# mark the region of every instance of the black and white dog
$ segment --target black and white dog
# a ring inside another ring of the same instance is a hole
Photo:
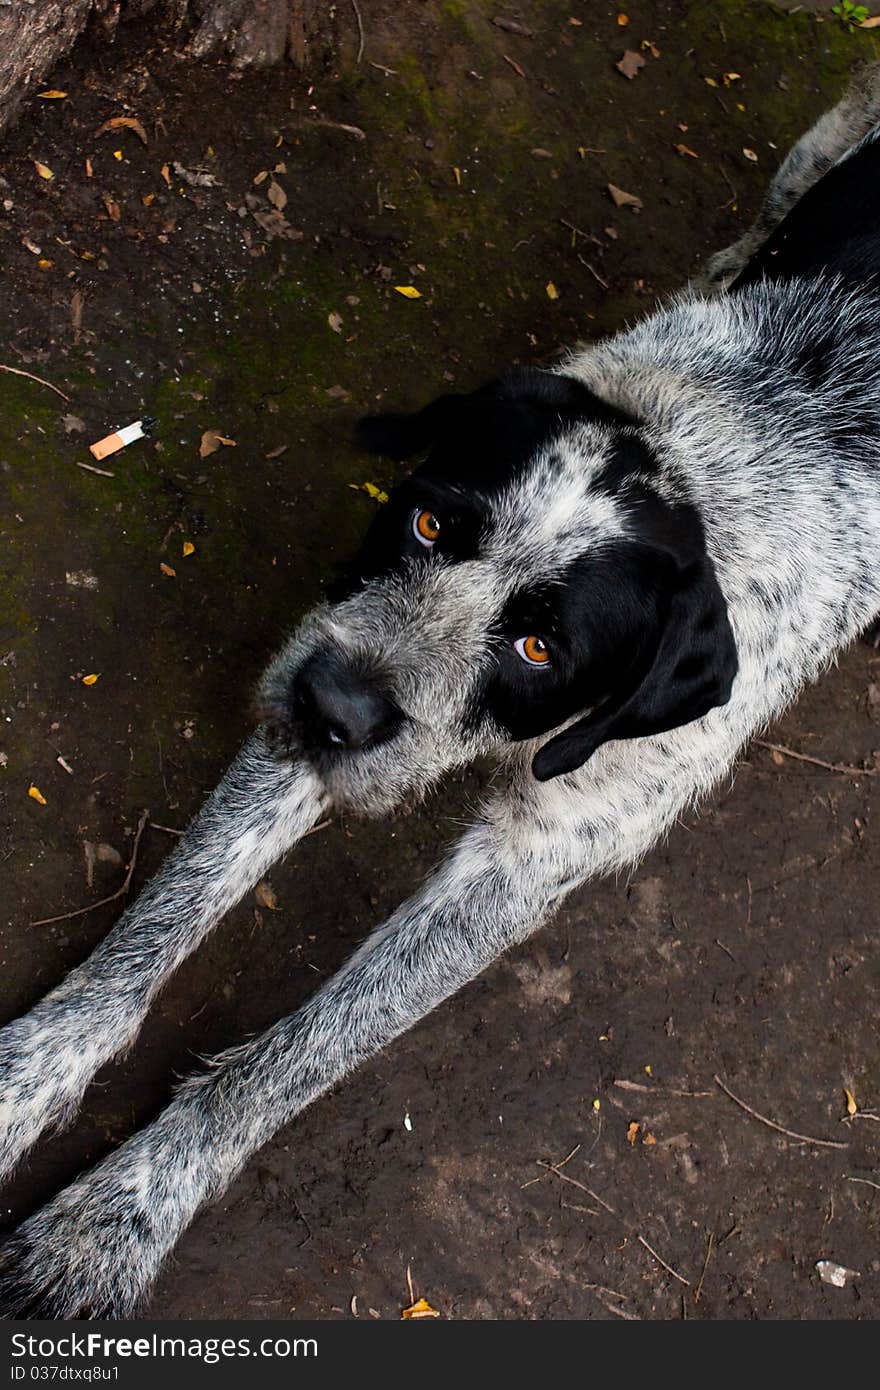
[[[379,416],[362,423],[362,442],[396,458],[425,457],[377,517],[349,595],[310,614],[268,670],[261,690],[262,723],[165,866],[92,957],[30,1012],[0,1032],[0,1173],[8,1173],[46,1128],[70,1118],[99,1067],[133,1042],[157,989],[221,917],[329,807],[379,816],[480,754],[496,758],[499,775],[482,815],[417,895],[401,907],[302,1009],[186,1083],[163,1114],[21,1226],[0,1251],[0,1304],[8,1316],[99,1317],[133,1313],[183,1229],[279,1127],[539,926],[569,887],[634,863],[729,769],[739,751],[880,612],[880,137],[880,68],[873,68],[787,157],[756,229],[709,268],[722,293],[689,292],[622,335],[575,352],[555,371],[518,370],[467,396],[444,396],[414,416]]]

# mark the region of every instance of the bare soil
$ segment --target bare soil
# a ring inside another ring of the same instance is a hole
[[[351,424],[365,409],[415,406],[451,384],[465,389],[514,361],[541,361],[647,311],[746,225],[786,145],[836,98],[855,62],[877,52],[876,34],[757,3],[643,0],[620,27],[615,6],[566,0],[507,7],[478,0],[366,5],[363,57],[353,11],[338,6],[333,37],[306,75],[289,66],[253,77],[183,59],[147,23],[126,25],[113,49],[80,47],[47,84],[67,96],[33,101],[0,151],[1,362],[52,381],[71,401],[24,377],[0,374],[0,1015],[15,1017],[86,955],[117,917],[119,903],[43,928],[29,923],[94,902],[121,884],[121,863],[98,863],[87,886],[83,842],[112,844],[125,862],[142,808],[161,826],[181,828],[219,776],[248,726],[250,693],[261,664],[357,541],[375,504],[349,484],[393,482],[393,470],[353,453]],[[847,1113],[845,1088],[862,1112],[880,1112],[876,931],[880,873],[880,658],[856,646],[768,737],[776,743],[856,772],[835,772],[754,746],[728,783],[627,881],[600,883],[571,897],[554,922],[273,1140],[184,1238],[147,1311],[156,1317],[398,1318],[413,1286],[448,1318],[871,1318],[880,1315],[878,1121]],[[295,1007],[423,877],[480,793],[480,773],[383,825],[335,824],[305,841],[271,877],[280,910],[243,903],[164,992],[131,1055],[102,1073],[73,1129],[44,1143],[0,1200],[7,1227],[148,1119],[165,1100],[174,1077]],[[88,443],[146,413],[158,419],[153,437],[88,472]],[[848,1143],[845,1150],[802,1143],[764,1125],[719,1090],[715,1076],[760,1114],[797,1133]],[[135,888],[159,865],[172,840],[152,827],[141,842]],[[858,1272],[842,1289],[819,1280],[823,1258]],[[237,442],[201,459],[199,439],[210,428]],[[614,69],[626,47],[646,60],[632,81]],[[639,196],[642,212],[613,206],[608,183]],[[140,121],[146,144],[132,127],[98,128],[120,114]]]

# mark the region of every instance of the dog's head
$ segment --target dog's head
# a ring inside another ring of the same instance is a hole
[[[684,496],[675,496],[658,459],[643,440],[637,421],[610,406],[571,376],[522,368],[468,395],[444,395],[416,414],[370,416],[358,426],[361,446],[396,459],[423,459],[376,514],[346,596],[311,613],[265,675],[260,701],[262,716],[287,746],[314,762],[335,800],[361,809],[384,810],[476,756],[553,733],[533,754],[532,771],[541,782],[575,770],[605,742],[665,732],[698,718],[728,700],[737,662],[726,606],[706,549],[699,514]]]

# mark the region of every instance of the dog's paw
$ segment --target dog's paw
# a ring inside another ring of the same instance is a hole
[[[91,1177],[74,1185],[18,1228],[0,1248],[0,1319],[116,1319],[134,1316],[157,1269],[150,1228],[132,1198],[102,1209],[100,1187],[89,1188]]]

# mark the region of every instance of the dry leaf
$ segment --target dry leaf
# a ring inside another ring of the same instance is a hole
[[[628,193],[611,183],[608,183],[607,188],[612,200],[617,207],[622,207],[627,206],[632,208],[635,213],[639,211],[643,208],[643,203],[641,199],[635,195]]]
[[[45,271],[52,268],[54,262],[50,259],[42,258],[37,261],[39,270]]]
[[[749,148],[743,147],[742,152],[747,159],[752,162],[758,162],[758,154],[753,150]]]
[[[619,13],[617,16],[617,22],[618,26],[623,27],[628,26],[629,22],[629,17],[624,13]]]
[[[82,677],[82,684],[86,686],[93,686],[99,680],[99,673],[91,673],[93,674],[88,674]]]
[[[37,160],[33,161],[34,167],[38,175],[43,179],[48,181],[54,179],[54,173],[48,166]]]
[[[534,32],[531,28],[517,21],[501,17],[494,17],[490,22],[496,27],[506,32],[509,32],[524,37],[532,37]]]
[[[184,166],[178,161],[172,161],[172,169],[184,182],[193,187],[220,187],[220,182],[214,174],[202,168],[190,169]]]
[[[252,181],[255,186],[261,185],[269,176],[269,172],[266,170],[262,170],[255,175]]]
[[[415,1319],[436,1318],[440,1317],[440,1312],[431,1307],[425,1298],[420,1298],[409,1307],[402,1310],[401,1315],[401,1319]]]
[[[163,164],[160,171],[162,178],[170,189],[172,182],[168,164]]]
[[[93,177],[93,166],[90,159],[87,156],[85,159],[84,165],[86,176],[89,178]]]
[[[735,82],[741,80],[741,75],[735,72],[726,72],[722,74],[722,80],[725,86],[730,86]]]
[[[165,562],[160,562],[160,571],[168,577],[177,577],[176,570]]]
[[[844,1087],[844,1093],[846,1104],[847,1114],[850,1116],[856,1115],[858,1107],[853,1093],[848,1089]]]
[[[705,75],[704,80],[706,84],[713,88],[718,88],[718,82],[713,78]]]
[[[642,39],[640,47],[642,51],[649,51],[654,59],[658,59],[661,55],[659,48],[649,39]]]
[[[338,312],[334,311],[328,315],[328,324],[332,331],[338,334],[342,332],[343,326],[343,321],[341,316]]]
[[[860,23],[858,27],[865,29],[870,29],[880,27],[880,16],[868,17]]]
[[[374,484],[369,482],[365,482],[361,484],[348,484],[349,488],[353,490],[363,491],[379,504],[384,504],[388,502],[389,498],[387,493],[379,488]]]
[[[457,166],[453,166],[453,175],[457,186],[461,186],[461,169]]]
[[[143,206],[148,207],[154,202],[156,194],[152,193],[144,194],[141,199]]]
[[[123,159],[123,152],[121,149],[113,150],[113,156],[116,160],[121,162]]]
[[[187,557],[193,554],[196,548],[193,542],[185,540],[182,545],[182,553],[183,557]]]
[[[66,91],[54,89],[48,89],[36,94],[40,99],[49,100],[57,100],[66,98],[68,94]]]
[[[276,894],[267,880],[262,880],[256,887],[254,891],[255,897],[260,906],[272,912],[276,912],[280,910]]]
[[[645,60],[638,51],[626,50],[621,58],[615,65],[616,69],[625,77],[630,80],[634,79],[641,68],[645,66]]]
[[[631,1122],[628,1127],[627,1132],[627,1140],[630,1145],[634,1145],[637,1137],[640,1126],[638,1122]]]
[[[267,197],[269,201],[279,212],[283,211],[287,204],[288,200],[287,194],[279,183],[273,179],[270,183],[267,192]]]
[[[204,458],[218,451],[221,446],[236,447],[236,441],[221,435],[215,430],[209,429],[202,434],[199,449],[200,458]]]
[[[410,299],[417,299],[422,297],[420,291],[413,286],[394,286],[395,291],[404,297]]]
[[[652,1132],[648,1132],[643,1139],[643,1146],[653,1146],[657,1144],[657,1141]]]
[[[72,293],[70,306],[71,322],[74,338],[74,342],[78,343],[80,337],[84,304],[84,295],[81,289],[77,288]]]
[[[690,157],[695,159],[699,158],[698,154],[691,149],[686,145],[682,143],[678,143],[674,146],[680,155]]]
[[[287,450],[289,446],[288,444],[281,444],[264,454],[264,458],[267,460],[273,460],[283,455]]]
[[[28,796],[43,806],[47,805],[46,799],[35,785],[31,784],[28,791]]]
[[[141,141],[145,146],[149,143],[145,128],[137,118],[128,116],[119,116],[110,119],[102,124],[96,132],[96,136],[100,136],[110,131],[122,128],[131,130]]]
[[[103,204],[111,221],[118,223],[121,219],[122,210],[120,204],[114,200],[109,195],[105,194],[102,197]]]

